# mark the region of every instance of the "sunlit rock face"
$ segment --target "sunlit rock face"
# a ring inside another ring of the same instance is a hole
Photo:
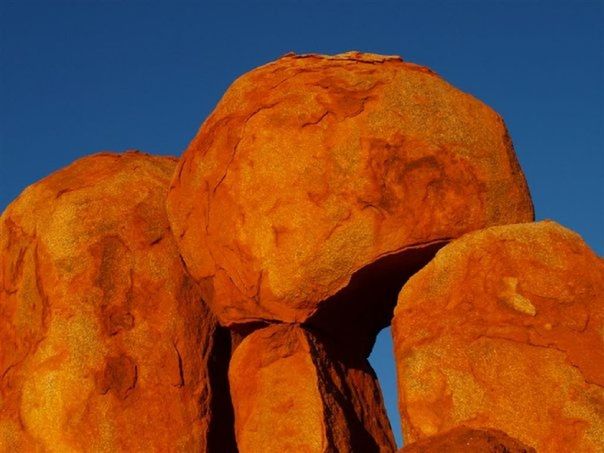
[[[593,452],[601,450],[604,432],[604,263],[586,245],[578,235],[552,222],[495,227],[468,234],[441,249],[434,260],[409,280],[401,292],[393,321],[393,326],[400,404],[405,440],[413,441],[462,425],[500,429],[540,452],[578,451]]]
[[[536,453],[535,449],[523,444],[517,440],[498,430],[486,429],[474,429],[462,426],[438,435],[420,440],[402,448],[398,453],[515,453]]]
[[[164,206],[165,196],[177,160],[130,152],[122,154],[103,153],[84,158],[28,187],[0,217],[0,373],[0,451],[228,451],[233,445],[231,410],[225,379],[230,343],[201,298],[198,286],[186,275],[169,228]]]
[[[273,452],[394,452],[396,448],[375,374],[366,360],[352,357],[344,350],[299,326],[278,324],[257,330],[245,338],[236,348],[229,369],[229,379],[234,409],[237,443],[240,453]]]
[[[179,163],[168,196],[168,215],[181,253],[192,276],[202,285],[204,297],[221,322],[229,326],[260,321],[311,322],[357,275],[385,257],[434,246],[469,231],[491,225],[531,221],[534,215],[526,183],[502,119],[486,105],[453,87],[429,69],[391,57],[353,52],[339,55],[288,55],[245,74],[232,84],[187,149]],[[356,297],[352,290],[336,314],[354,312],[355,336],[370,338],[359,348],[366,354],[377,331],[389,323],[398,290],[407,276],[401,276],[387,300],[369,291],[366,297]],[[337,315],[319,326],[327,334],[343,323]],[[430,259],[426,251],[418,268]],[[334,337],[351,337],[351,330]]]
[[[389,323],[402,284],[433,257],[447,241],[470,231],[493,225],[532,221],[533,209],[528,190],[502,119],[486,105],[455,88],[428,69],[391,57],[353,52],[335,56],[289,55],[245,74],[232,84],[189,146],[177,166],[167,197],[167,214],[182,258],[220,323],[231,328],[236,348],[228,373],[235,414],[237,443],[240,452],[275,451],[395,451],[395,447],[376,378],[366,361],[377,333]]]
[[[383,453],[397,450],[376,377],[367,360],[378,332],[390,323],[398,299],[393,328],[402,418],[407,452],[522,452],[597,451],[604,436],[604,265],[575,234],[551,222],[533,223],[532,202],[503,120],[485,104],[453,87],[429,69],[393,57],[353,52],[334,56],[290,54],[245,74],[233,83],[179,160],[134,152],[88,156],[28,187],[0,217],[0,451],[117,451]]]

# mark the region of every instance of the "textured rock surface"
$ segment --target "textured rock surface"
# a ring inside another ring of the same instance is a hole
[[[589,452],[601,451],[604,432],[604,264],[585,244],[578,235],[552,222],[542,222],[490,228],[463,236],[440,250],[432,262],[409,280],[401,292],[393,323],[393,330],[404,438],[412,441],[447,430],[461,424],[499,429],[542,452],[576,451]]]
[[[170,158],[156,158],[138,153],[113,154],[105,153],[84,158],[27,188],[1,216],[0,307],[0,442],[2,451],[205,451],[207,446],[222,447],[214,451],[229,451],[232,434],[226,372],[230,344],[227,332],[222,331],[200,297],[198,286],[185,274],[165,216],[164,199],[177,160]],[[208,362],[212,362],[212,372],[208,372]]]
[[[516,440],[499,430],[483,429],[475,429],[464,427],[459,427],[445,433],[418,441],[405,447],[398,452],[401,453],[535,453],[535,449],[527,446]]]
[[[225,326],[262,319],[301,323],[316,311],[319,304],[345,287],[354,273],[386,255],[454,236],[488,225],[532,220],[532,203],[503,121],[491,108],[453,87],[428,69],[401,61],[398,57],[351,53],[334,56],[290,55],[251,71],[234,82],[183,155],[168,196],[168,215],[184,259],[194,278],[203,283],[205,298]],[[395,296],[387,310],[370,310],[361,317],[368,321],[368,314],[374,313],[387,324],[396,301]],[[377,304],[381,301],[365,299],[364,304]]]
[[[340,351],[299,326],[281,324],[258,330],[247,336],[235,349],[229,369],[229,379],[235,415],[235,429],[240,453],[273,452],[391,452],[396,450],[391,429],[385,411],[380,390],[374,373],[366,360],[355,360],[343,355]]]

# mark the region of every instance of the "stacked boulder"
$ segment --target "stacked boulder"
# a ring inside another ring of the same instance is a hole
[[[189,271],[202,288],[204,298],[223,325],[240,332],[252,332],[235,348],[229,374],[235,412],[237,442],[241,452],[267,451],[393,451],[395,447],[375,376],[366,360],[378,332],[390,323],[397,295],[404,281],[432,257],[437,248],[452,238],[486,226],[531,221],[534,215],[528,191],[501,117],[479,101],[454,88],[431,71],[395,57],[351,53],[334,56],[287,56],[240,77],[229,89],[181,158],[167,198],[168,215],[180,250]]]
[[[367,360],[379,330],[393,323],[400,406],[407,451],[559,451],[567,446],[576,451],[596,451],[603,436],[604,264],[572,233],[552,223],[534,223],[531,198],[502,118],[481,102],[460,91],[428,69],[392,57],[353,52],[332,56],[291,54],[243,75],[229,88],[179,161],[136,153],[103,154],[85,158],[31,186],[1,216],[2,239],[0,319],[0,363],[0,444],[10,449],[249,452],[395,452],[396,447],[377,379]]]

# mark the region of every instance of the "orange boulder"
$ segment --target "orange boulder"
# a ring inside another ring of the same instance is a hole
[[[527,446],[516,440],[499,430],[485,429],[474,429],[462,426],[438,435],[417,441],[399,450],[399,453],[535,453],[535,449]]]
[[[533,220],[533,212],[528,190],[503,121],[494,111],[473,97],[458,90],[428,69],[391,57],[351,52],[339,55],[288,55],[245,74],[233,83],[183,155],[168,194],[168,214],[180,251],[193,277],[202,284],[205,298],[224,326],[259,321],[303,322],[317,312],[320,305],[344,290],[354,275],[387,255],[405,253],[485,226]],[[396,301],[396,294],[387,301],[363,297],[357,318],[377,326],[371,334],[388,324]]]
[[[230,341],[200,297],[199,287],[185,274],[165,215],[164,198],[177,160],[130,152],[123,154],[98,154],[78,161],[27,188],[0,217],[0,443],[3,451],[208,451],[229,451],[233,438],[226,375]]]
[[[601,451],[604,432],[604,262],[590,250],[578,235],[552,222],[545,222],[494,227],[465,235],[440,250],[433,261],[410,279],[401,291],[393,322],[393,330],[400,405],[405,439],[413,441],[462,425],[500,429],[540,452],[579,451],[590,452]]]
[[[254,331],[241,342],[234,351],[229,370],[229,380],[235,415],[235,428],[239,453],[324,452],[392,452],[396,449],[391,429],[384,409],[381,392],[374,373],[365,359],[354,359],[300,326],[279,324]]]

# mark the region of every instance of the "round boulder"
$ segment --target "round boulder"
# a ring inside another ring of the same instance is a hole
[[[479,100],[458,90],[429,69],[392,57],[353,52],[332,56],[291,54],[249,72],[232,84],[180,160],[168,196],[168,214],[182,255],[191,274],[202,286],[206,300],[224,325],[270,320],[304,323],[322,304],[347,286],[354,275],[384,257],[439,242],[485,226],[530,221],[534,217],[529,193],[505,126],[500,116]],[[393,297],[382,326],[388,323],[397,296]],[[377,307],[381,302],[376,298],[366,298],[360,303]]]
[[[230,340],[202,299],[198,285],[185,273],[165,215],[165,195],[177,160],[130,152],[121,154],[104,153],[83,158],[28,187],[0,216],[0,451],[229,451],[234,449],[232,415],[226,379]]]
[[[465,235],[442,248],[431,262],[407,282],[401,292],[392,325],[397,369],[400,407],[405,439],[412,441],[434,435],[462,425],[475,428],[488,427],[501,430],[540,452],[581,451],[601,451],[604,430],[604,262],[573,232],[553,222],[544,222],[493,227]]]

